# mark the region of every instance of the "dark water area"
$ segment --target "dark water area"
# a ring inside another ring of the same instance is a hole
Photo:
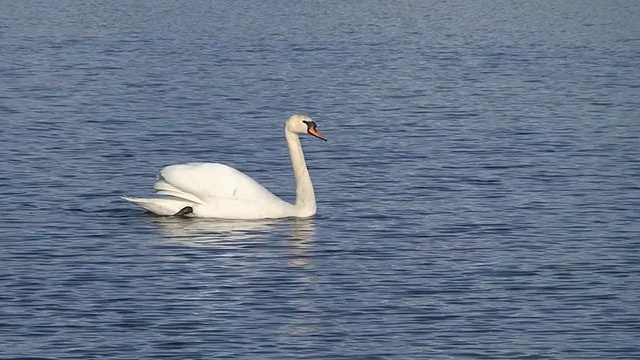
[[[640,359],[640,1],[521,2],[492,0],[474,2],[440,1],[257,1],[53,2],[32,0],[0,4],[0,200],[0,358],[5,359],[574,359]],[[290,202],[295,198],[295,185],[283,135],[283,120],[295,112],[309,113],[330,141],[302,140],[318,201],[318,214],[314,219],[242,222],[155,217],[120,199],[120,195],[150,196],[156,173],[165,165],[197,161],[220,162],[239,168]]]

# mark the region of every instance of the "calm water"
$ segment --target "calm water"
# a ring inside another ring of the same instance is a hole
[[[226,358],[269,359],[639,359],[640,350],[640,2],[634,0],[539,2],[499,1],[246,1],[173,2],[25,1],[0,3],[0,146],[2,218],[0,229],[0,359],[197,359]],[[154,217],[119,199],[120,195],[150,196],[155,175],[164,165],[194,161],[219,161],[240,168],[283,197],[293,201],[295,187],[282,131],[284,119],[295,111],[313,115],[329,143],[305,138],[303,142],[318,198],[318,216],[310,220],[238,223]]]

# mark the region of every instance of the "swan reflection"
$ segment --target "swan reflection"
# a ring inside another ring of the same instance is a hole
[[[284,239],[294,254],[306,254],[312,245],[315,234],[315,224],[313,219],[287,219],[244,221],[237,221],[190,218],[154,218],[153,221],[162,231],[160,242],[191,246],[208,247],[240,247],[253,244],[280,239]]]
[[[196,291],[195,299],[212,299],[212,307],[220,306],[220,293],[230,292],[250,298],[265,300],[256,291],[277,289],[282,295],[281,299],[298,311],[286,320],[284,333],[295,338],[301,334],[314,334],[322,331],[308,320],[308,314],[320,315],[321,309],[309,295],[317,291],[317,271],[314,265],[314,257],[316,238],[316,227],[314,219],[287,219],[267,221],[219,221],[208,219],[182,218],[154,218],[154,222],[161,230],[160,241],[173,245],[207,247],[207,251],[194,251],[199,255],[211,256],[204,263],[213,265],[198,269],[214,278],[220,276],[220,270],[225,273],[221,278],[222,284],[215,282],[204,285],[201,291]],[[173,248],[169,250],[168,260],[176,259],[181,262],[190,262],[194,259],[192,250],[177,251]]]

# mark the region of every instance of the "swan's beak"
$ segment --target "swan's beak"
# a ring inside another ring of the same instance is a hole
[[[310,128],[309,127],[308,132],[309,134],[314,136],[325,141],[327,141],[327,139],[317,130],[315,126]]]

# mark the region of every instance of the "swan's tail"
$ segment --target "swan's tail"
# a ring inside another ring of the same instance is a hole
[[[175,215],[185,207],[194,205],[193,203],[182,199],[174,198],[147,198],[149,199],[138,198],[122,197],[122,199],[126,200],[139,205],[145,209],[157,215],[166,216],[170,216]]]

